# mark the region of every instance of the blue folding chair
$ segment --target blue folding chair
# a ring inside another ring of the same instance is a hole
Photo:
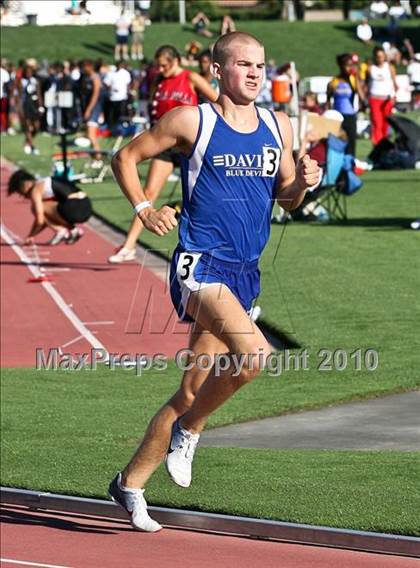
[[[324,168],[324,173],[322,181],[319,187],[312,192],[308,192],[303,202],[300,207],[302,208],[314,201],[323,206],[327,211],[331,220],[347,221],[347,210],[346,197],[340,184],[340,179],[345,163],[345,153],[347,144],[348,143],[329,133],[327,141],[326,163],[322,165]]]

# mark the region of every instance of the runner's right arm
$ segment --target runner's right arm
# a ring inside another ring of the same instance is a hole
[[[151,130],[145,132],[138,136],[116,153],[112,160],[112,169],[117,181],[123,192],[134,207],[147,200],[141,185],[137,169],[137,164],[149,159],[168,149],[176,147],[182,152],[188,154],[193,145],[197,135],[199,126],[199,111],[197,107],[184,106],[176,108],[166,113]],[[157,235],[162,236],[174,228],[177,224],[175,217],[175,210],[167,206],[155,210],[151,205],[137,213],[146,228]]]
[[[46,226],[43,203],[42,198],[44,181],[41,181],[36,184],[31,193],[31,208],[34,216],[34,220],[31,228],[25,240],[26,243],[29,243],[33,237],[40,233]]]

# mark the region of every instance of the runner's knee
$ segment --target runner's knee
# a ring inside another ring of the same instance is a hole
[[[240,367],[240,371],[237,378],[243,384],[248,383],[258,376],[265,366],[267,358],[272,351],[269,345],[266,343],[255,341],[248,343],[247,348],[240,353],[235,355]]]
[[[174,406],[179,414],[181,415],[188,411],[191,407],[195,399],[196,393],[192,390],[190,386],[183,385],[179,389],[174,396],[172,400]]]

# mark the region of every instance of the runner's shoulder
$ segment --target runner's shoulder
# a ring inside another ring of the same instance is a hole
[[[190,129],[198,129],[200,120],[199,110],[197,106],[188,106],[186,105],[177,107],[165,113],[162,119],[175,130],[181,132],[186,132]]]
[[[293,130],[292,125],[290,119],[286,113],[277,110],[274,114],[276,118],[279,128],[282,137],[284,141],[286,146],[290,145],[290,144],[293,139]]]

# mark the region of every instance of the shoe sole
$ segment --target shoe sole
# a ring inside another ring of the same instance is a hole
[[[127,262],[131,262],[137,259],[136,258],[135,256],[133,259],[116,260],[112,260],[108,259],[108,263],[113,264],[121,264]]]
[[[122,508],[127,514],[130,520],[130,523],[133,529],[139,532],[148,533],[152,534],[155,533],[160,532],[163,528],[161,525],[160,528],[155,531],[148,531],[137,527],[133,524],[131,514],[114,498],[112,494],[108,491],[108,495],[112,501]]]

